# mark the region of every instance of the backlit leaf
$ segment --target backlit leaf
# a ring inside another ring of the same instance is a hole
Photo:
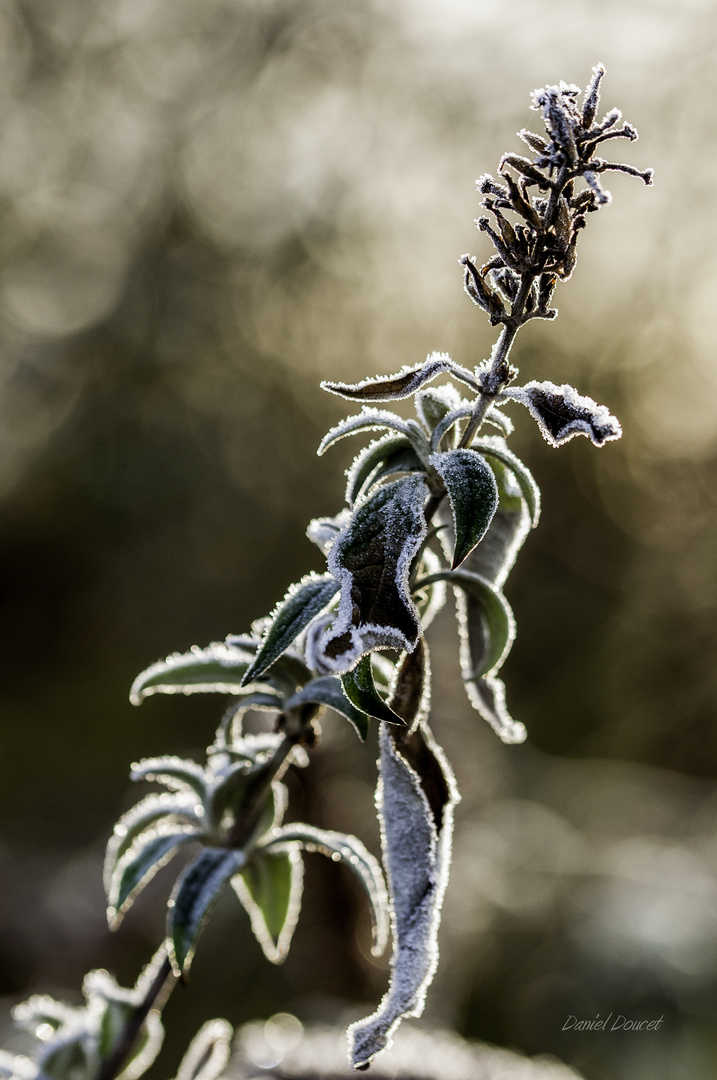
[[[202,809],[195,794],[151,793],[119,818],[107,846],[103,875],[105,890],[109,892],[111,879],[119,860],[141,834],[166,818],[176,824],[190,824],[201,825],[197,814],[201,815]]]
[[[232,886],[249,914],[253,932],[268,959],[274,963],[282,963],[287,954],[300,909],[303,884],[303,867],[298,844],[287,844],[282,847],[267,847],[256,850],[246,868],[232,879]]]
[[[232,1027],[226,1020],[215,1019],[205,1023],[192,1040],[181,1062],[175,1080],[218,1080],[223,1074],[229,1061],[233,1031]]]
[[[110,929],[116,929],[137,895],[163,865],[168,862],[182,845],[199,838],[201,834],[197,827],[170,825],[164,829],[160,824],[153,832],[142,834],[119,861],[112,876],[109,887],[107,916]]]
[[[205,648],[194,647],[186,653],[177,653],[153,664],[136,678],[130,690],[130,701],[137,706],[147,697],[157,693],[171,694],[178,693],[188,694],[202,692],[236,693],[241,689],[243,677],[253,658],[252,654],[243,649],[223,643],[214,643]]]
[[[406,437],[423,461],[428,453],[428,444],[424,433],[420,425],[412,419],[404,420],[396,414],[383,410],[364,408],[361,413],[345,419],[329,431],[322,440],[317,451],[319,457],[331,446],[342,438],[362,431],[387,429],[398,432]]]
[[[167,929],[169,958],[174,972],[179,978],[189,970],[200,934],[221,889],[230,878],[242,869],[246,861],[246,856],[243,851],[236,849],[206,847],[183,873],[176,885],[169,903]]]
[[[584,434],[597,446],[603,446],[606,442],[620,438],[622,431],[620,423],[605,407],[598,404],[590,397],[581,395],[569,384],[558,386],[548,381],[542,382],[532,381],[521,387],[512,387],[503,392],[503,397],[518,401],[526,406],[538,425],[540,432],[549,444],[558,447],[576,435]]]
[[[339,607],[335,618],[317,622],[307,636],[306,648],[307,662],[321,674],[341,673],[350,670],[361,656],[373,648],[384,647],[413,650],[420,632],[419,616],[408,589],[409,571],[427,533],[424,510],[428,489],[425,478],[416,474],[385,484],[358,504],[350,521],[331,547],[328,558],[329,570],[341,584]]]
[[[368,898],[371,912],[373,940],[372,951],[374,955],[381,955],[387,944],[389,921],[386,887],[379,863],[356,837],[332,831],[320,829],[303,823],[281,826],[264,846],[264,850],[272,851],[286,843],[298,841],[305,850],[319,852],[337,861],[343,861],[348,868],[354,872],[365,891]]]
[[[403,724],[403,720],[390,708],[378,691],[375,685],[371,655],[367,654],[361,658],[353,669],[349,672],[342,674],[341,681],[345,695],[363,714],[391,724]]]
[[[529,511],[533,528],[538,524],[540,513],[540,491],[531,473],[515,454],[510,451],[501,437],[485,437],[474,441],[472,445],[486,455],[495,457],[511,471],[516,480]]]
[[[205,773],[203,768],[190,759],[184,759],[174,755],[165,755],[143,760],[132,764],[130,774],[132,780],[139,781],[158,782],[176,792],[195,793],[202,800],[205,790]]]
[[[306,627],[331,601],[339,589],[339,582],[329,575],[310,574],[291,587],[272,615],[270,623],[264,635],[260,649],[244,675],[243,682],[247,685],[260,677],[271,664],[279,658]]]
[[[285,709],[299,708],[303,705],[311,703],[328,706],[350,721],[362,741],[365,741],[368,731],[368,717],[364,711],[356,707],[348,698],[342,687],[342,682],[335,676],[325,676],[315,679],[310,682],[285,702]]]
[[[372,486],[385,476],[400,472],[424,471],[424,466],[408,440],[400,436],[387,435],[366,447],[355,459],[347,475],[346,501],[350,506]]]
[[[432,455],[429,462],[444,482],[453,514],[455,537],[453,568],[458,567],[486,533],[498,504],[498,490],[493,472],[483,458],[476,451],[461,448]]]
[[[374,401],[397,400],[411,396],[422,386],[444,372],[448,372],[470,386],[475,390],[479,389],[475,379],[471,372],[452,361],[448,354],[434,352],[428,356],[423,364],[412,367],[404,367],[396,375],[371,377],[356,384],[348,384],[323,381],[320,387],[345,398],[360,401]]]

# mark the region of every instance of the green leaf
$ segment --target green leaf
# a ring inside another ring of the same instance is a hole
[[[370,377],[356,384],[337,383],[328,381],[321,382],[321,388],[350,400],[371,401],[399,400],[413,395],[426,383],[443,373],[448,372],[477,391],[479,387],[471,372],[456,363],[445,353],[434,352],[429,355],[424,363],[413,367],[403,367],[396,375]]]
[[[469,418],[473,413],[473,405],[465,402],[463,402],[454,409],[444,415],[438,422],[432,431],[431,440],[431,448],[433,452],[437,452],[444,437],[453,426],[461,420]]]
[[[343,861],[357,877],[368,897],[372,920],[373,944],[372,949],[373,955],[381,955],[387,945],[389,922],[387,891],[382,871],[378,862],[356,837],[313,827],[304,823],[281,826],[264,846],[265,851],[270,852],[289,842],[297,841],[308,851],[317,851],[333,859]]]
[[[281,963],[287,955],[299,912],[303,886],[303,867],[298,845],[287,845],[282,848],[256,850],[246,868],[232,879],[232,885],[249,915],[254,934],[266,956],[273,963]]]
[[[236,693],[241,689],[243,677],[254,657],[245,650],[222,643],[213,643],[206,648],[194,647],[186,653],[177,653],[153,664],[136,678],[130,690],[130,701],[137,706],[147,697],[157,693],[171,694],[178,693],[188,694],[202,692]]]
[[[225,1072],[230,1057],[233,1028],[226,1020],[215,1019],[205,1023],[193,1039],[183,1057],[176,1075],[176,1080],[218,1080]]]
[[[199,936],[221,889],[230,878],[242,869],[246,861],[246,855],[239,849],[215,848],[206,847],[183,873],[176,885],[169,902],[167,929],[169,956],[175,976],[181,977],[189,970]]]
[[[466,558],[486,533],[498,504],[498,490],[493,472],[483,458],[473,450],[461,448],[432,455],[429,462],[444,482],[452,509],[456,539],[453,560],[454,570]]]
[[[350,521],[334,542],[328,554],[329,570],[341,584],[341,594],[337,616],[331,622],[326,618],[307,635],[306,654],[309,665],[320,674],[340,674],[351,669],[362,655],[377,647],[388,647],[412,650],[420,633],[420,620],[408,588],[408,581],[413,562],[427,533],[424,511],[428,488],[424,475],[414,474],[382,486],[357,505]]]
[[[424,467],[407,438],[388,435],[368,445],[357,457],[348,472],[348,479],[346,491],[346,500],[349,506],[353,506],[354,502],[372,486],[382,478],[397,472],[424,471]]]
[[[107,916],[110,929],[116,930],[137,895],[162,866],[166,864],[181,846],[200,837],[200,829],[187,826],[179,828],[175,826],[168,829],[157,828],[150,834],[143,834],[119,861],[110,881]]]
[[[469,596],[477,601],[480,614],[485,623],[485,629],[480,642],[476,642],[476,648],[471,653],[471,672],[464,672],[464,678],[474,678],[497,669],[505,658],[515,637],[515,623],[512,611],[502,592],[478,575],[462,569],[447,571],[442,571],[418,580],[414,588],[418,589],[435,581],[444,580],[460,588]]]
[[[339,582],[330,575],[321,576],[310,574],[301,580],[298,584],[291,587],[285,597],[276,608],[257,655],[246,671],[243,680],[244,684],[254,681],[275,661],[279,658],[305,628],[331,601],[340,588]]]
[[[197,800],[195,794],[152,793],[138,803],[118,819],[107,846],[103,875],[106,891],[109,891],[110,883],[118,862],[139,836],[162,820],[171,820],[173,824],[193,823],[197,828],[200,824],[197,813],[198,808],[201,814],[201,806],[197,808]]]
[[[428,432],[433,432],[436,426],[446,415],[454,410],[463,403],[459,392],[451,383],[440,387],[421,390],[416,396],[414,402],[418,415]]]
[[[303,705],[311,703],[328,706],[349,720],[355,729],[361,741],[365,741],[368,732],[369,722],[366,712],[355,707],[346,695],[342,687],[342,682],[334,676],[325,676],[313,680],[285,702],[285,709],[299,708]]]
[[[141,780],[162,783],[173,791],[193,793],[203,800],[205,789],[205,773],[203,768],[193,761],[172,755],[164,755],[159,757],[144,759],[132,764],[130,775],[132,780],[137,781]]]
[[[361,431],[386,429],[397,431],[405,436],[414,448],[421,460],[425,460],[429,449],[425,435],[420,425],[412,419],[405,420],[390,411],[364,408],[361,413],[347,418],[331,429],[322,440],[317,451],[319,457],[331,446],[342,438]]]
[[[540,513],[540,491],[531,473],[515,454],[510,451],[500,437],[486,437],[474,441],[473,446],[486,455],[495,457],[512,472],[519,486],[530,513],[532,528],[538,524]]]
[[[363,713],[388,723],[404,726],[404,721],[386,703],[376,688],[374,680],[371,655],[367,654],[360,659],[352,671],[342,674],[341,681],[345,695],[353,705]]]

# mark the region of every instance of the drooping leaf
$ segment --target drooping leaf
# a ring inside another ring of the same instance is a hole
[[[352,507],[354,502],[381,479],[394,473],[424,471],[424,466],[407,438],[400,436],[387,435],[369,444],[355,459],[347,474],[346,502]]]
[[[205,1023],[192,1040],[181,1062],[175,1080],[219,1080],[226,1068],[230,1057],[233,1028],[225,1019],[215,1019]]]
[[[356,707],[346,695],[342,687],[342,682],[335,676],[322,676],[310,682],[285,702],[285,710],[299,708],[306,704],[315,704],[328,706],[350,721],[362,742],[367,738],[369,720],[366,712]]]
[[[391,708],[401,719],[405,728],[411,728],[425,721],[429,713],[431,693],[431,675],[429,655],[425,637],[422,637],[413,653],[405,653],[396,670],[390,703]],[[408,736],[406,731],[395,733],[394,737],[403,745]]]
[[[475,390],[479,389],[475,379],[471,372],[452,361],[448,354],[435,352],[428,356],[423,364],[412,367],[404,367],[395,375],[368,378],[356,384],[348,384],[325,381],[321,382],[322,388],[342,397],[359,401],[378,401],[397,400],[411,396],[422,386],[444,372],[448,372]]]
[[[397,747],[391,729],[383,726],[380,730],[380,776],[377,797],[385,864],[388,870],[394,950],[388,991],[375,1013],[348,1028],[350,1056],[354,1068],[365,1069],[375,1055],[388,1046],[393,1032],[404,1017],[420,1015],[438,960],[437,934],[449,867],[453,811],[457,796],[451,772],[441,752],[425,729],[418,728],[414,736],[423,738],[432,769],[437,767],[445,782],[445,793],[433,807],[425,791],[421,776]]]
[[[581,395],[571,386],[567,384],[560,386],[548,381],[542,382],[532,381],[521,387],[512,387],[502,393],[505,398],[515,400],[526,406],[538,425],[540,431],[546,441],[556,448],[578,434],[586,435],[596,446],[603,446],[606,442],[620,438],[622,430],[619,422],[606,407],[598,404],[590,397]]]
[[[108,894],[107,916],[110,929],[116,929],[137,895],[163,865],[168,862],[181,846],[200,837],[201,833],[198,827],[170,825],[165,829],[160,825],[152,833],[143,833],[118,862],[111,879]]]
[[[339,582],[329,574],[321,576],[312,573],[290,588],[287,594],[274,611],[257,655],[247,669],[242,680],[245,685],[257,680],[273,662],[279,658],[313,619],[328,605],[339,590]]]
[[[320,457],[328,448],[341,439],[349,435],[363,431],[384,429],[396,431],[406,437],[422,460],[427,459],[428,443],[420,425],[412,419],[405,420],[397,415],[386,410],[364,408],[361,413],[345,419],[329,431],[322,440],[317,451]]]
[[[501,437],[484,437],[474,441],[472,445],[486,455],[496,458],[512,472],[530,513],[532,528],[538,524],[540,513],[540,491],[531,473],[515,454],[510,451]]]
[[[104,864],[103,877],[106,892],[109,892],[111,879],[119,860],[141,834],[161,820],[170,820],[174,823],[200,825],[199,816],[202,810],[195,794],[152,793],[148,795],[120,817],[108,842]]]
[[[356,506],[351,520],[333,544],[328,557],[329,571],[342,583],[338,612],[334,619],[316,622],[307,635],[306,647],[307,663],[321,674],[341,673],[350,670],[361,656],[373,648],[388,647],[412,650],[420,633],[419,617],[408,588],[409,571],[427,533],[424,510],[428,489],[424,476],[416,474],[385,484]]]
[[[473,406],[468,403],[462,403],[441,418],[432,432],[431,437],[431,449],[433,453],[437,452],[444,437],[453,426],[464,419],[468,419],[473,414]]]
[[[498,668],[510,649],[515,636],[515,623],[512,611],[501,591],[496,589],[485,579],[462,568],[456,570],[439,572],[416,582],[417,589],[430,584],[434,581],[443,580],[459,588],[478,602],[474,606],[481,619],[480,645],[476,644],[470,654],[472,666],[469,677],[476,677]],[[469,678],[468,674],[464,670],[464,678]]]
[[[181,977],[189,970],[199,936],[221,889],[228,880],[242,869],[246,861],[246,854],[238,849],[206,847],[183,873],[176,885],[169,902],[167,928],[169,958],[175,975]]]
[[[494,475],[484,458],[475,451],[461,448],[430,456],[430,463],[442,479],[447,491],[453,515],[455,535],[455,545],[452,565],[454,569],[461,564],[486,533],[498,504],[498,491]]]
[[[253,659],[252,654],[244,649],[222,643],[213,643],[206,648],[195,647],[183,654],[177,653],[153,664],[136,678],[130,690],[130,701],[137,706],[147,697],[157,693],[171,694],[180,693],[188,694],[200,692],[236,693],[241,689],[242,679]]]
[[[286,958],[299,913],[303,886],[303,867],[298,844],[286,844],[282,847],[274,846],[257,849],[244,870],[232,878],[232,886],[249,915],[254,934],[266,956],[272,963],[279,964]]]
[[[492,727],[505,744],[520,744],[526,739],[526,729],[522,723],[513,719],[507,708],[505,698],[505,687],[503,681],[492,675],[473,679],[466,679],[465,685],[468,698],[475,709]]]
[[[166,755],[138,761],[132,764],[130,775],[133,782],[142,780],[160,783],[176,792],[193,793],[203,800],[205,789],[205,773],[203,768],[193,761],[173,755]]]
[[[373,940],[372,951],[374,955],[381,955],[387,944],[389,921],[386,887],[379,863],[356,837],[333,831],[319,829],[304,823],[297,823],[283,826],[274,833],[269,841],[265,843],[264,850],[270,852],[280,848],[288,842],[299,842],[306,851],[317,851],[331,858],[343,861],[356,875],[367,895],[371,911]]]
[[[421,589],[414,588],[414,596],[419,613],[422,627],[424,631],[429,627],[440,610],[444,607],[446,598],[446,589],[445,582],[437,581]],[[418,572],[420,577],[427,577],[439,571],[442,567],[442,563],[438,555],[429,548],[425,547],[422,554]]]
[[[500,589],[505,582],[521,547],[530,531],[530,515],[514,475],[496,459],[493,468],[499,493],[499,503],[488,530],[482,540],[471,553],[463,564],[463,568],[477,573]],[[449,515],[440,508],[438,514],[439,519],[447,525],[450,520]],[[452,523],[439,535],[442,539],[452,531]]]
[[[365,715],[392,724],[403,724],[403,720],[390,708],[376,688],[374,680],[371,654],[367,654],[361,658],[352,670],[341,675],[341,683],[346,697]]]

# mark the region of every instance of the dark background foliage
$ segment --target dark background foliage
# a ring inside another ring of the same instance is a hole
[[[608,67],[603,105],[619,104],[644,138],[624,151],[639,167],[656,166],[656,188],[611,176],[614,205],[590,220],[574,279],[558,291],[559,322],[526,327],[515,349],[522,376],[572,382],[621,417],[625,438],[598,452],[583,439],[551,450],[523,414],[514,439],[543,488],[544,513],[508,584],[520,631],[505,671],[511,709],[530,731],[526,746],[505,749],[463,701],[449,613],[432,631],[435,731],[454,762],[463,794],[442,938],[443,959],[429,1007],[433,1022],[531,1053],[555,1052],[594,1080],[657,1080],[715,1075],[717,987],[717,740],[715,724],[715,257],[711,132],[717,25],[711,3],[565,0],[488,5],[474,0],[202,0],[6,0],[0,9],[0,622],[2,637],[0,977],[6,1046],[21,1046],[6,1020],[11,1004],[35,989],[76,996],[84,970],[105,964],[129,984],[161,938],[165,871],[115,937],[105,932],[99,866],[111,822],[137,795],[126,778],[130,761],[158,752],[202,753],[222,708],[220,699],[153,699],[137,711],[126,700],[133,675],[159,656],[244,630],[320,559],[303,534],[307,520],[341,506],[348,444],[316,461],[318,439],[345,410],[317,388],[320,377],[352,380],[416,363],[435,348],[470,366],[489,353],[493,331],[461,291],[460,253],[488,251],[471,224],[480,207],[471,182],[517,144],[532,87],[562,79],[585,83],[598,59]],[[353,1016],[384,989],[385,966],[368,959],[367,917],[348,877],[313,856],[295,945],[283,970],[267,966],[233,897],[227,896],[201,944],[190,989],[177,992],[166,1013],[171,1039],[153,1074],[167,1077],[193,1030],[212,1014],[240,1022],[284,1009],[306,1020]],[[375,748],[362,749],[335,718],[309,770],[292,783],[293,811],[318,825],[350,829],[377,847],[372,811]],[[562,1033],[565,1019],[612,1013],[665,1020],[658,1035]]]

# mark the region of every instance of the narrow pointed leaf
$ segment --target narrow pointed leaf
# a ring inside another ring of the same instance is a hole
[[[192,1040],[181,1062],[175,1080],[218,1080],[224,1073],[230,1057],[233,1028],[226,1020],[215,1019],[205,1023]]]
[[[471,653],[473,667],[469,673],[472,678],[485,674],[499,667],[510,648],[515,636],[515,623],[512,611],[501,591],[494,588],[488,581],[460,567],[458,570],[442,571],[419,580],[416,584],[417,589],[435,581],[444,580],[458,587],[477,601],[479,612],[486,626],[480,651],[474,649]],[[470,677],[464,671],[464,678]]]
[[[422,776],[399,750],[391,732],[395,730],[383,726],[380,730],[380,777],[377,797],[382,833],[382,846],[389,879],[394,947],[388,991],[374,1014],[348,1028],[350,1056],[354,1068],[365,1069],[375,1055],[388,1046],[393,1032],[404,1017],[419,1016],[438,961],[437,936],[450,859],[453,811],[457,796],[451,772],[441,752],[427,732],[419,728],[415,734],[424,740],[423,754],[413,755],[417,763],[428,755],[432,769],[438,769],[445,782],[444,793],[433,806],[426,793]]]
[[[361,656],[373,648],[386,647],[413,650],[420,632],[420,619],[408,589],[409,571],[427,533],[424,510],[428,489],[424,476],[416,474],[385,484],[358,504],[350,521],[331,547],[328,558],[329,571],[341,582],[341,593],[337,615],[333,620],[315,624],[314,632],[307,636],[307,660],[314,669],[322,674],[339,674],[350,670]]]
[[[193,761],[172,755],[164,755],[159,757],[144,759],[131,765],[131,780],[138,781],[142,780],[161,783],[175,792],[193,793],[203,800],[205,789],[205,773],[203,768]]]
[[[242,869],[246,861],[245,853],[239,849],[216,848],[206,847],[184,872],[176,885],[169,903],[167,928],[169,957],[175,974],[180,977],[189,970],[199,936],[221,889],[230,878]]]
[[[374,955],[381,955],[385,949],[388,937],[389,917],[386,887],[379,863],[356,837],[318,828],[302,823],[281,826],[264,846],[264,850],[270,852],[288,842],[298,841],[307,851],[316,851],[329,857],[341,860],[354,872],[364,889],[368,898],[371,912],[373,940],[372,951]]]
[[[431,440],[431,448],[432,452],[438,451],[441,441],[448,431],[458,422],[471,416],[473,412],[473,406],[467,403],[463,403],[450,412],[443,416],[432,431]]]
[[[473,446],[487,456],[495,457],[512,472],[524,498],[530,514],[532,528],[538,524],[540,513],[540,491],[531,473],[515,454],[510,451],[500,437],[488,437],[473,441]]]
[[[222,643],[213,643],[205,648],[194,647],[184,654],[177,653],[152,665],[139,675],[131,687],[130,701],[137,706],[147,697],[157,693],[171,694],[178,693],[188,694],[202,692],[236,693],[241,689],[242,679],[253,658],[246,650]]]
[[[356,384],[348,384],[324,381],[320,384],[322,388],[347,399],[367,402],[376,401],[397,400],[411,396],[422,386],[444,372],[450,373],[476,390],[480,389],[471,373],[453,361],[447,354],[434,352],[428,356],[423,364],[412,367],[403,367],[396,375],[368,378]]]
[[[347,475],[346,501],[350,507],[368,488],[369,478],[372,485],[385,476],[398,472],[424,471],[424,466],[407,438],[400,436],[388,435],[368,445],[355,459]]]
[[[365,741],[368,732],[369,720],[366,712],[356,707],[346,695],[342,687],[342,682],[334,676],[325,676],[313,680],[285,702],[285,706],[287,710],[311,703],[328,706],[350,721],[362,741]]]
[[[260,677],[273,662],[278,659],[306,627],[331,601],[339,589],[339,582],[330,575],[320,576],[311,573],[289,589],[285,597],[276,608],[257,655],[245,673],[243,681],[247,685]]]
[[[298,845],[286,844],[283,848],[275,847],[257,850],[246,868],[232,879],[232,886],[249,915],[253,931],[267,958],[274,963],[282,963],[287,954],[299,913],[303,886],[303,866]]]
[[[505,687],[502,680],[493,676],[486,676],[475,679],[466,679],[465,685],[468,698],[474,708],[493,728],[503,742],[507,744],[521,744],[526,738],[526,729],[522,723],[514,720],[507,709],[505,698]]]
[[[151,793],[119,818],[108,843],[104,865],[103,876],[106,891],[108,892],[113,874],[119,860],[141,834],[161,821],[166,819],[178,824],[194,824],[198,827],[200,823],[198,817],[202,810],[201,805],[197,805],[196,795],[187,793],[178,795],[167,793]]]
[[[392,724],[403,725],[404,721],[389,706],[380,694],[375,686],[371,655],[367,654],[359,660],[353,670],[341,675],[341,683],[345,694],[351,703],[365,715]]]
[[[437,388],[429,388],[422,390],[416,395],[414,403],[418,416],[428,432],[432,432],[440,421],[449,413],[456,409],[463,403],[459,392],[451,383]]]
[[[168,862],[182,845],[198,838],[201,834],[199,828],[187,826],[181,827],[171,826],[166,830],[159,828],[154,833],[142,835],[120,860],[112,876],[108,893],[108,904],[107,915],[110,929],[116,929],[137,895],[158,871],[162,867]]]
[[[390,411],[364,408],[361,413],[345,419],[329,431],[320,443],[317,453],[320,457],[331,446],[342,438],[362,431],[387,429],[399,432],[407,438],[421,458],[424,458],[428,450],[427,440],[419,424],[413,420],[405,420]]]
[[[432,455],[429,462],[444,482],[449,498],[453,515],[455,535],[455,546],[453,560],[454,570],[466,558],[486,533],[498,504],[498,491],[494,475],[490,467],[476,451],[461,448]]]

